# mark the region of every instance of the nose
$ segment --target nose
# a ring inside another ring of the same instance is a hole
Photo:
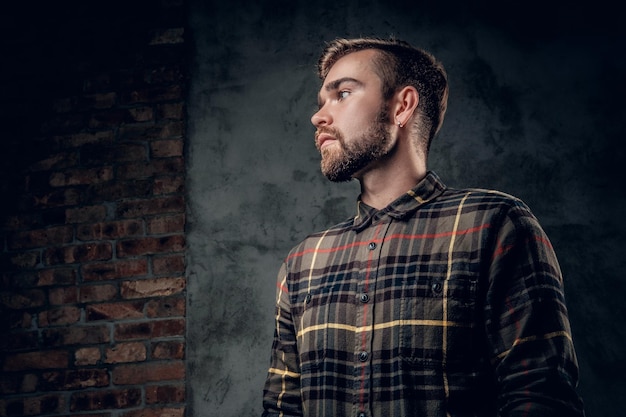
[[[326,110],[325,111],[325,107],[321,107],[317,112],[312,115],[311,119],[311,123],[316,127],[322,126],[323,125],[327,125],[331,124],[332,120],[330,116]]]

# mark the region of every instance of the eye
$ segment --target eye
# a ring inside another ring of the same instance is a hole
[[[341,100],[345,99],[346,98],[350,95],[350,91],[346,90],[342,90],[338,92],[338,99]]]

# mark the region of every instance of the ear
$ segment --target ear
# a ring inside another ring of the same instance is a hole
[[[406,126],[406,125],[412,117],[419,103],[419,95],[416,89],[411,86],[405,86],[395,94],[395,97],[393,111],[394,123],[402,127]]]

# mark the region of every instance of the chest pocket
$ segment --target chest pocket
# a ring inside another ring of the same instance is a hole
[[[328,347],[328,326],[330,313],[333,303],[333,290],[331,286],[300,293],[293,301],[298,306],[296,314],[298,322],[298,328],[297,339],[301,365],[301,371],[304,373],[319,368],[325,357]]]
[[[442,277],[408,277],[403,283],[400,317],[399,346],[400,354],[406,363],[424,368],[443,368],[458,369],[472,363],[471,359],[475,350],[477,303],[477,282],[474,277],[465,275],[454,275],[445,281]]]

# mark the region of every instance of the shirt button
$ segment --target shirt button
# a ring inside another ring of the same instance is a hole
[[[362,412],[358,414],[357,417],[366,417],[366,414],[363,412]]]
[[[369,295],[365,293],[362,293],[359,298],[362,303],[367,303],[370,299]]]
[[[359,360],[362,362],[368,361],[367,360],[369,356],[368,352],[363,351],[359,353]]]
[[[375,242],[371,242],[368,244],[368,248],[371,250],[377,249],[376,248],[377,246]]]
[[[312,294],[308,293],[305,298],[305,302],[306,304],[310,303],[311,299],[311,295]]]
[[[432,285],[432,291],[436,293],[440,293],[441,292],[443,287],[442,283],[438,282],[433,284]]]

